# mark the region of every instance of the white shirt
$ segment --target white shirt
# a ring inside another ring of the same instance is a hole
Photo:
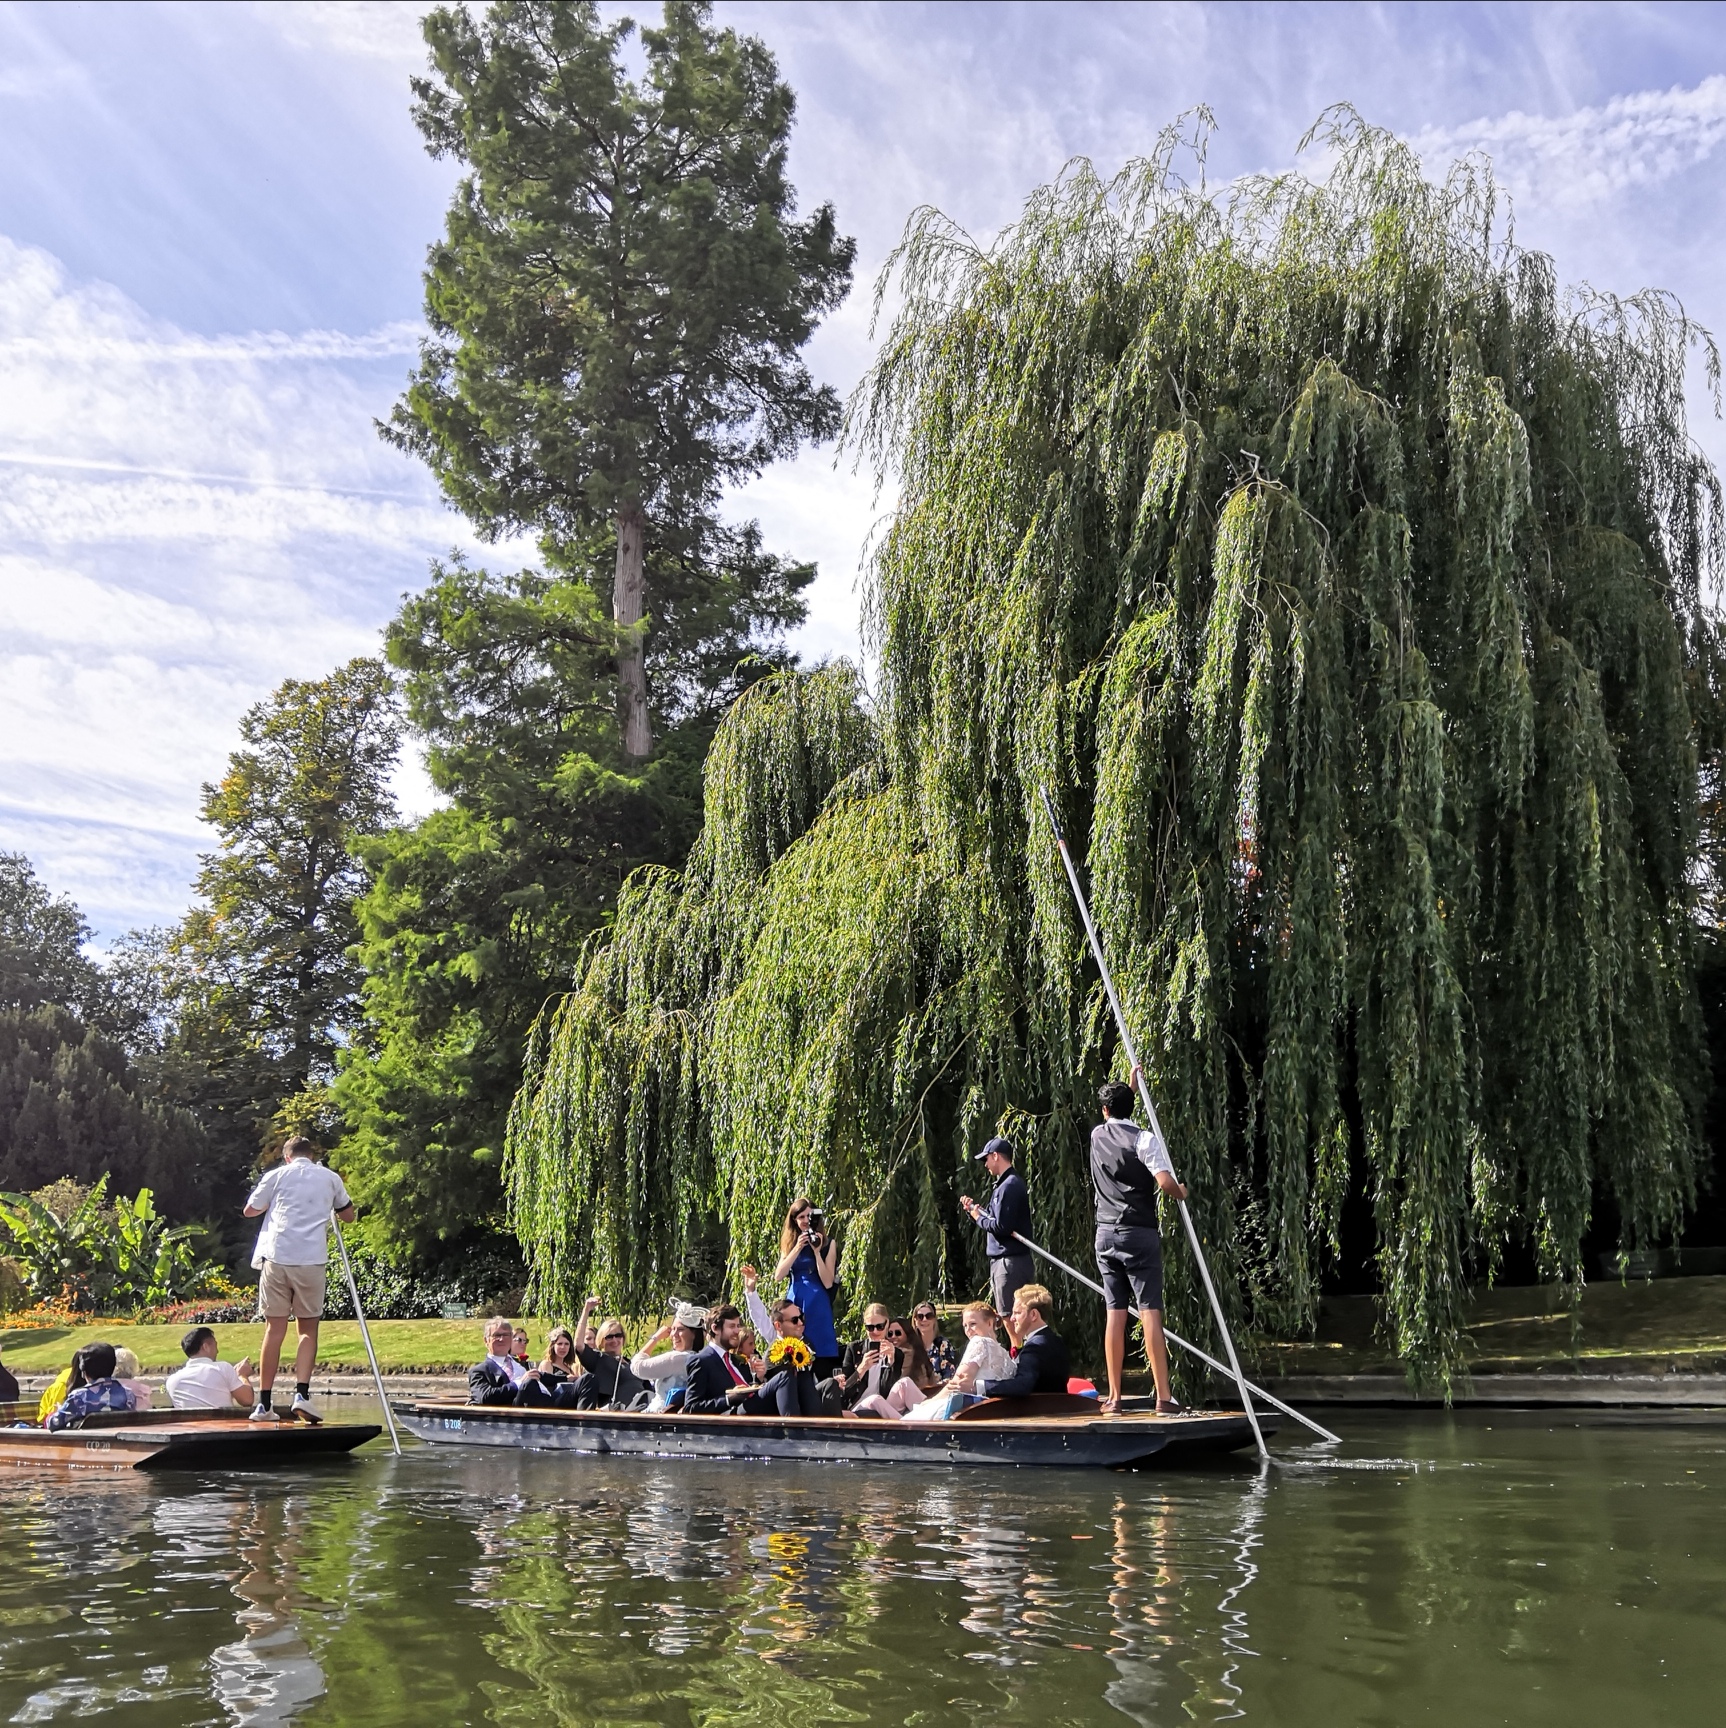
[[[246,1202],[248,1210],[265,1212],[251,1264],[261,1269],[267,1260],[286,1265],[320,1265],[326,1263],[329,1214],[352,1204],[340,1176],[311,1158],[292,1158],[264,1173]]]
[[[1161,1136],[1151,1129],[1140,1130],[1135,1149],[1140,1160],[1154,1175],[1162,1171],[1174,1176],[1172,1161]]]
[[[974,1337],[969,1340],[958,1365],[960,1369],[973,1367],[976,1371],[969,1381],[973,1391],[980,1380],[1010,1377],[1014,1370],[1011,1354],[994,1337]]]
[[[188,1360],[183,1367],[167,1377],[165,1384],[172,1407],[182,1409],[224,1409],[233,1407],[233,1393],[244,1388],[246,1384],[231,1363],[196,1355]]]
[[[512,1384],[518,1388],[525,1383],[528,1371],[514,1358],[490,1353],[487,1360],[501,1368],[506,1373]]]

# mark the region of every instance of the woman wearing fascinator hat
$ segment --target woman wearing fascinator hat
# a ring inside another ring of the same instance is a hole
[[[672,1303],[672,1318],[655,1333],[630,1361],[630,1372],[651,1385],[652,1397],[647,1407],[650,1412],[666,1410],[680,1404],[686,1387],[688,1362],[705,1347],[706,1310],[678,1301]],[[671,1347],[665,1351],[658,1348],[668,1341]]]

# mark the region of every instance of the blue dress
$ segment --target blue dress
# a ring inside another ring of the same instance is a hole
[[[815,1251],[805,1245],[791,1267],[788,1294],[799,1306],[805,1318],[803,1337],[816,1357],[838,1357],[840,1352],[835,1330],[830,1294],[818,1274]]]

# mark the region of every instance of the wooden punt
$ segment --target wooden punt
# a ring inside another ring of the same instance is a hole
[[[382,1433],[379,1424],[352,1423],[314,1425],[297,1422],[259,1423],[219,1410],[149,1410],[130,1413],[105,1413],[85,1418],[77,1427],[54,1431],[36,1426],[0,1426],[0,1466],[57,1466],[84,1472],[110,1473],[181,1468],[268,1469],[313,1458],[347,1454]]]
[[[425,1442],[623,1456],[1027,1466],[1114,1467],[1168,1463],[1238,1450],[1253,1445],[1252,1430],[1243,1411],[1201,1411],[1165,1418],[1149,1410],[1102,1416],[1094,1399],[1061,1396],[983,1400],[949,1421],[922,1423],[835,1417],[697,1416],[607,1410],[571,1411],[425,1402],[394,1404],[397,1418]]]

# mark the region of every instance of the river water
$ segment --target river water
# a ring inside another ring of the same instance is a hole
[[[11,1471],[0,1522],[0,1720],[23,1723],[431,1725],[450,1723],[761,1728],[872,1724],[1178,1724],[1228,1721],[1324,1728],[1369,1724],[1716,1724],[1726,1709],[1726,1426],[1682,1419],[1416,1414],[1347,1418],[1341,1449],[1283,1444],[1268,1474],[1243,1461],[1154,1474],[603,1461],[417,1446],[266,1478],[221,1474],[93,1480]]]

